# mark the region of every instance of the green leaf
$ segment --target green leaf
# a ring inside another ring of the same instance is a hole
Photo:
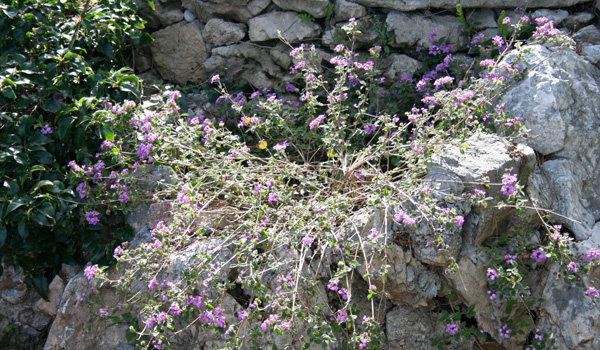
[[[38,225],[45,226],[52,226],[52,224],[50,220],[46,217],[43,212],[37,209],[34,209],[30,214],[33,219]]]
[[[17,198],[10,201],[6,211],[5,215],[7,215],[18,208],[22,206],[27,205],[27,201],[23,198],[19,197],[21,198]]]
[[[137,335],[138,334],[128,329],[126,332],[126,338],[127,342],[131,342],[132,341],[136,338]]]
[[[55,113],[59,111],[61,106],[61,103],[57,100],[53,98],[48,98],[41,103],[40,107],[44,110],[51,113]]]
[[[9,86],[4,86],[6,87],[2,87],[1,91],[1,95],[6,98],[9,99],[15,99],[16,97],[16,95],[13,89]]]
[[[153,1],[151,0],[147,0],[148,5],[149,5],[153,12],[154,10],[155,12],[155,6]]]
[[[7,230],[6,226],[2,225],[4,226],[0,226],[0,248],[3,245],[7,237]]]
[[[64,142],[67,138],[71,128],[71,126],[76,119],[75,117],[71,116],[64,116],[59,119],[58,126],[58,135],[60,139],[60,140]]]
[[[114,140],[114,133],[111,127],[107,125],[103,125],[102,128],[102,133],[105,139],[106,140],[110,141]]]
[[[26,276],[25,280],[26,284],[32,286],[36,291],[44,300],[48,300],[48,289],[49,283],[47,278],[43,275],[36,275],[32,276]]]

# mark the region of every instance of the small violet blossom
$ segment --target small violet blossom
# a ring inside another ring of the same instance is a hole
[[[542,249],[535,249],[532,253],[530,257],[538,263],[540,263],[547,258],[546,254],[545,253]]]
[[[87,266],[84,270],[84,277],[85,277],[89,280],[93,279],[98,269],[98,265],[96,264],[97,265]]]
[[[95,211],[90,211],[85,214],[85,218],[89,224],[94,225],[95,225],[99,222],[99,218],[98,217],[99,213]]]
[[[459,328],[457,324],[449,323],[446,327],[446,333],[451,334],[449,335],[454,335],[458,332]]]
[[[487,273],[488,274],[486,274],[488,278],[493,281],[494,280],[498,277],[497,271],[495,269],[489,268],[488,267]]]

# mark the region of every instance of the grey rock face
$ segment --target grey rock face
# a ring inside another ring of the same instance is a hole
[[[421,9],[438,8],[455,8],[457,2],[450,0],[433,0],[431,1],[417,0],[353,0],[356,2],[369,7],[378,7],[387,8],[400,11],[412,11]],[[522,0],[468,0],[466,1],[460,1],[461,5],[465,8],[513,8],[524,5]],[[553,7],[566,7],[585,2],[585,0],[560,0],[549,2],[545,0],[532,0],[527,3],[528,8]]]
[[[406,76],[411,77],[419,70],[422,65],[420,61],[414,59],[406,55],[398,54],[391,54],[387,59],[389,66],[385,72],[384,75],[388,80],[392,81],[396,81]]]
[[[243,24],[228,22],[215,18],[213,18],[206,23],[203,32],[203,37],[205,41],[215,46],[219,46],[230,45],[239,42],[246,34],[247,27]]]
[[[365,7],[359,4],[350,1],[342,0],[336,0],[334,7],[335,17],[336,21],[342,21],[347,20],[351,18],[359,18],[365,16],[367,12]]]
[[[452,45],[452,52],[465,48],[468,40],[462,31],[461,26],[456,20],[455,16],[428,16],[412,13],[406,13],[393,11],[389,13],[386,19],[388,35],[394,36],[394,45],[401,47],[413,47],[418,45],[426,48],[430,47],[432,43],[427,39],[433,30],[437,30],[437,38],[446,37],[446,43]]]
[[[532,19],[543,17],[545,17],[553,22],[555,27],[559,27],[566,18],[569,17],[569,13],[564,10],[554,10],[544,9],[540,9],[535,11],[530,15]]]
[[[317,37],[320,32],[320,27],[318,24],[301,20],[296,12],[282,12],[274,11],[267,14],[255,17],[248,21],[249,29],[249,36],[251,41],[260,42],[274,39],[278,39],[278,30],[283,37],[291,43],[297,43],[308,38]]]
[[[526,143],[548,159],[534,173],[530,181],[530,192],[537,205],[555,210],[559,214],[574,219],[574,221],[557,216],[553,220],[564,225],[573,231],[578,240],[586,239],[589,235],[589,231],[600,218],[600,195],[597,190],[600,183],[600,144],[589,140],[597,140],[600,136],[600,71],[591,64],[571,50],[560,49],[553,52],[539,45],[526,47],[531,51],[524,57],[527,62],[520,62],[521,66],[529,68],[524,79],[508,90],[502,100],[505,104],[505,110],[513,116],[518,116],[531,131]],[[511,60],[515,56],[509,55],[506,59]]]
[[[329,0],[272,0],[276,5],[285,10],[289,10],[298,12],[303,13],[307,13],[317,18],[321,18],[326,16],[329,4]]]
[[[182,10],[179,2],[164,2],[160,1],[154,2],[155,10],[152,9],[145,0],[136,0],[136,6],[138,7],[138,11],[141,17],[147,21],[146,26],[150,28],[161,28],[179,22],[184,18],[184,14]]]
[[[156,69],[158,70],[163,79],[174,82],[180,85],[185,85],[188,81],[195,82],[200,82],[202,79],[202,63],[207,59],[207,52],[200,28],[197,22],[192,23],[180,22],[160,30],[153,34],[154,40],[151,45],[151,48]]]
[[[240,0],[230,0],[226,1],[218,0],[209,0],[205,1],[199,0],[182,0],[182,4],[184,8],[190,11],[199,19],[204,23],[213,18],[220,18],[229,19],[244,23],[253,16],[256,11],[260,12],[261,4],[256,1]],[[259,0],[259,1],[264,3],[264,0]]]

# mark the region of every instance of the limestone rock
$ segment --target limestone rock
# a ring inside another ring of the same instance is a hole
[[[205,41],[215,46],[219,46],[230,45],[239,42],[246,34],[247,27],[243,24],[227,22],[217,18],[213,18],[206,23],[203,32],[203,37]]]
[[[199,19],[203,22],[206,22],[213,18],[221,18],[235,21],[245,23],[254,15],[251,10],[256,11],[260,6],[257,1],[239,0],[229,0],[225,1],[221,0],[182,0],[182,4],[184,8],[190,11]],[[264,0],[260,1],[264,3]]]
[[[200,28],[197,22],[192,23],[180,22],[160,30],[153,34],[154,40],[151,44],[151,48],[156,69],[158,70],[163,79],[174,82],[180,85],[185,85],[188,81],[195,82],[200,82],[202,78],[202,64],[207,57],[207,52]]]
[[[272,0],[251,0],[247,8],[248,10],[252,16],[255,16],[259,14],[270,5],[271,1]]]
[[[387,57],[387,59],[389,66],[385,71],[384,76],[390,81],[397,81],[403,77],[411,77],[419,70],[422,65],[421,62],[406,55],[400,54],[392,54]]]
[[[55,316],[57,311],[58,304],[60,303],[61,299],[65,286],[63,279],[57,275],[52,281],[49,286],[48,301],[41,299],[36,303],[36,307],[44,312],[50,316]]]
[[[284,12],[274,11],[267,14],[252,18],[248,21],[249,29],[249,36],[251,41],[257,42],[266,41],[278,38],[278,31],[280,31],[282,36],[291,43],[297,43],[308,38],[317,37],[320,32],[320,27],[318,24],[301,20],[296,12]]]
[[[564,225],[573,231],[578,240],[586,239],[595,222],[600,220],[600,195],[597,190],[600,185],[600,144],[590,141],[600,138],[600,71],[591,64],[571,50],[565,49],[550,50],[539,45],[528,46],[529,52],[524,58],[527,62],[519,62],[523,68],[529,68],[523,80],[519,82],[508,90],[502,100],[505,104],[505,111],[515,117],[519,117],[530,130],[530,137],[525,140],[529,145],[547,159],[532,176],[530,190],[531,197],[539,206],[547,207],[575,221],[555,216],[553,220]],[[508,62],[515,58],[516,53],[507,55]]]
[[[495,12],[491,9],[475,9],[466,11],[465,16],[468,21],[474,29],[479,30],[490,28],[497,28],[497,22],[495,18]]]
[[[452,45],[452,52],[465,48],[468,40],[462,30],[460,25],[454,16],[428,16],[412,13],[406,13],[393,11],[389,13],[386,19],[388,35],[394,37],[394,45],[401,47],[413,47],[418,45],[427,48],[433,44],[427,39],[433,30],[437,30],[437,38],[445,37],[447,44]]]
[[[386,316],[386,336],[389,345],[388,350],[417,349],[430,349],[430,339],[434,332],[433,324],[436,322],[431,319],[431,314],[427,308],[416,308],[409,306],[395,306]]]
[[[561,268],[554,263],[543,283],[543,288],[541,296],[545,301],[540,307],[538,326],[543,333],[554,332],[557,348],[562,349],[592,350],[600,348],[599,326],[600,310],[592,305],[590,300],[584,293],[585,289],[557,276]]]
[[[549,20],[553,21],[555,29],[559,27],[565,19],[569,17],[568,11],[562,10],[539,9],[538,9],[531,14],[531,19],[542,18],[540,17],[545,17]]]
[[[181,3],[173,1],[169,2],[157,1],[154,2],[155,10],[151,8],[146,0],[136,0],[136,5],[138,8],[138,12],[141,17],[147,21],[146,26],[149,28],[162,28],[181,21],[184,17],[184,13],[181,9]]]
[[[588,24],[593,20],[594,16],[593,14],[584,12],[580,12],[582,13],[578,13],[568,16],[563,22],[564,25],[570,28],[579,29]]]
[[[347,20],[351,18],[355,18],[357,19],[366,15],[367,12],[365,7],[357,3],[345,0],[336,0],[334,7],[335,17],[336,21],[343,21]]]
[[[329,0],[272,0],[276,5],[285,10],[289,10],[301,13],[307,13],[311,15],[316,18],[322,18],[326,16],[329,4]]]
[[[196,17],[193,13],[187,9],[184,12],[184,18],[187,22],[191,23],[192,22],[196,19]]]
[[[47,327],[52,323],[52,305],[56,300],[56,294],[54,291],[60,287],[56,282],[52,288],[52,295],[49,295],[49,302],[44,301],[33,289],[28,289],[24,281],[25,276],[22,272],[14,270],[12,266],[2,262],[4,271],[0,279],[0,330],[5,330],[0,332],[0,348],[13,349],[32,349],[39,348],[39,344],[43,344],[44,339]]]
[[[517,174],[520,184],[525,185],[535,166],[535,155],[533,149],[521,144],[513,144],[497,136],[487,136],[478,134],[464,141],[468,145],[463,154],[458,147],[451,147],[434,155],[428,164],[428,174],[426,179],[430,181],[435,190],[442,193],[452,193],[457,195],[464,192],[472,193],[474,188],[486,191],[486,195],[495,198],[489,203],[490,209],[473,211],[467,218],[463,227],[476,244],[483,242],[499,228],[498,224],[515,217],[514,213],[508,208],[500,210],[490,208],[501,200],[503,196],[498,185],[489,187],[489,189],[474,185],[486,176],[489,178],[490,183],[499,184],[507,169],[514,168],[511,173]]]
[[[405,0],[401,1],[395,0],[353,0],[356,2],[368,7],[380,7],[400,11],[406,11],[423,10],[433,8],[441,8],[454,9],[457,2],[450,0],[434,0],[430,1],[420,0]],[[471,0],[467,1],[461,1],[463,8],[515,8],[523,5],[523,0]],[[549,2],[545,0],[532,0],[527,3],[527,8],[566,7],[586,2],[586,0],[560,0]]]

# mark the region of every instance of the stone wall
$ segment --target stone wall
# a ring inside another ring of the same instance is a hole
[[[288,54],[290,50],[278,37],[278,33],[293,45],[301,43],[315,44],[325,62],[337,42],[339,29],[351,18],[356,18],[363,33],[356,38],[356,46],[365,49],[389,40],[392,53],[377,63],[390,84],[403,76],[410,76],[416,72],[426,50],[417,51],[417,47],[428,48],[432,43],[427,39],[432,30],[437,30],[438,38],[445,37],[453,52],[464,51],[472,38],[465,33],[456,19],[455,1],[445,0],[424,1],[420,0],[220,0],[157,0],[154,12],[144,0],[137,0],[141,15],[146,19],[155,39],[149,50],[137,52],[135,69],[149,79],[153,74],[167,81],[182,85],[187,82],[206,83],[213,74],[220,74],[221,78],[240,79],[256,87],[281,88],[294,77],[288,75],[290,62]],[[571,32],[590,24],[594,19],[594,4],[581,0],[530,1],[512,0],[472,0],[461,2],[466,16],[478,34],[483,33],[489,38],[496,34],[498,16],[503,9],[515,24],[520,16],[514,12],[516,7],[526,5],[533,18],[544,16],[554,21],[555,27]],[[598,53],[588,48],[589,53],[598,57]]]

